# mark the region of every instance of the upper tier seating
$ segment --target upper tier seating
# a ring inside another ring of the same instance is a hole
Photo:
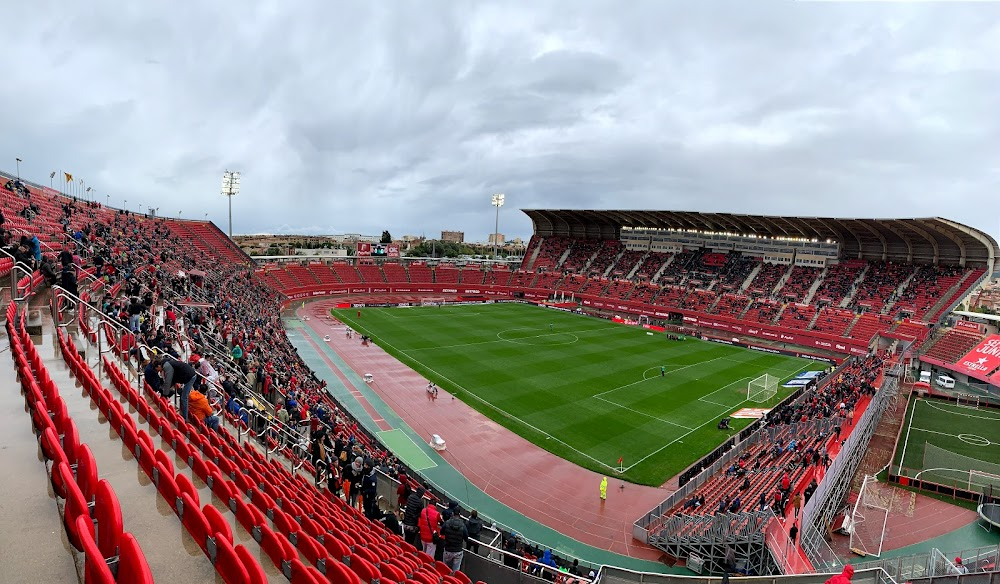
[[[596,256],[590,265],[587,271],[588,275],[601,278],[621,251],[623,246],[620,240],[603,240],[601,244]]]
[[[787,265],[766,262],[762,262],[760,271],[757,274],[746,291],[748,293],[757,296],[769,297],[773,294],[774,288],[784,274],[789,269]]]
[[[671,260],[674,254],[662,252],[650,252],[640,266],[635,275],[636,279],[643,281],[651,281],[653,277],[657,274],[664,264]]]
[[[584,239],[572,240],[570,252],[565,261],[561,267],[563,271],[574,273],[580,273],[587,263],[602,246],[602,242],[598,240]]]
[[[809,290],[812,286],[821,270],[815,267],[798,266],[794,266],[787,280],[778,295],[780,299],[784,301],[803,302]]]
[[[816,304],[826,303],[836,306],[850,293],[853,283],[857,278],[862,267],[855,262],[842,262],[828,267],[824,280],[818,289],[813,299]]]
[[[571,244],[573,240],[563,237],[546,237],[541,241],[539,253],[531,269],[537,270],[547,268],[551,269],[556,267],[558,262],[566,250]]]
[[[642,251],[625,251],[614,265],[610,275],[616,278],[626,278],[636,266],[646,253]]]
[[[852,306],[870,310],[874,312],[880,312],[887,303],[892,299],[900,285],[915,271],[911,265],[877,262],[870,262],[868,271],[859,286],[851,303]]]

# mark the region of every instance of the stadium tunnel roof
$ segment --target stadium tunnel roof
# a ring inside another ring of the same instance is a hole
[[[992,273],[1000,248],[994,238],[982,231],[945,218],[838,218],[796,217],[678,211],[623,210],[523,209],[532,221],[535,234],[543,237],[554,236],[594,239],[618,239],[622,228],[670,229],[707,232],[716,232],[776,238],[799,238],[836,241],[841,245],[841,257],[898,262],[980,266]]]

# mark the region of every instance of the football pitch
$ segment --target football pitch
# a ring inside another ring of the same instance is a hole
[[[395,308],[364,308],[359,319],[356,309],[332,310],[334,317],[371,338],[387,352],[493,420],[547,450],[584,467],[640,484],[661,485],[753,420],[733,419],[729,432],[717,429],[717,421],[743,407],[770,407],[792,390],[778,387],[778,395],[764,404],[747,401],[747,383],[765,373],[784,381],[800,372],[825,368],[824,363],[754,351],[699,340],[671,341],[665,335],[600,319],[530,305],[506,304]],[[624,472],[618,474],[620,457]]]
[[[902,465],[901,475],[935,483],[975,491],[989,484],[1000,489],[1000,476],[972,475],[969,471],[974,470],[995,475],[1000,475],[1000,411],[959,406],[945,400],[913,398],[908,405],[907,417],[904,421],[904,430],[895,462]]]

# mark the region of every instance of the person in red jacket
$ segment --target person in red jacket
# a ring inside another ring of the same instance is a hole
[[[219,420],[214,414],[213,410],[204,394],[196,390],[192,390],[189,396],[189,411],[192,416],[203,422],[210,428],[214,430],[218,430]]]
[[[433,503],[429,503],[420,513],[418,521],[418,526],[424,552],[433,557],[436,551],[436,542],[439,536],[440,522],[440,515]]]
[[[851,580],[854,574],[854,567],[848,563],[844,568],[841,574],[833,576],[824,582],[826,584],[851,584]]]

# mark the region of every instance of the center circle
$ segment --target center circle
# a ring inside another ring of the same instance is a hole
[[[957,436],[960,440],[968,444],[976,446],[989,446],[993,444],[991,441],[984,437],[973,434],[964,434],[964,433]]]
[[[534,346],[555,346],[572,344],[579,341],[579,337],[573,333],[553,332],[540,331],[539,329],[527,328],[516,328],[505,330],[497,333],[497,339],[515,344]],[[526,335],[520,338],[509,338],[505,335],[513,334],[516,331],[522,331],[537,334],[532,334]]]

